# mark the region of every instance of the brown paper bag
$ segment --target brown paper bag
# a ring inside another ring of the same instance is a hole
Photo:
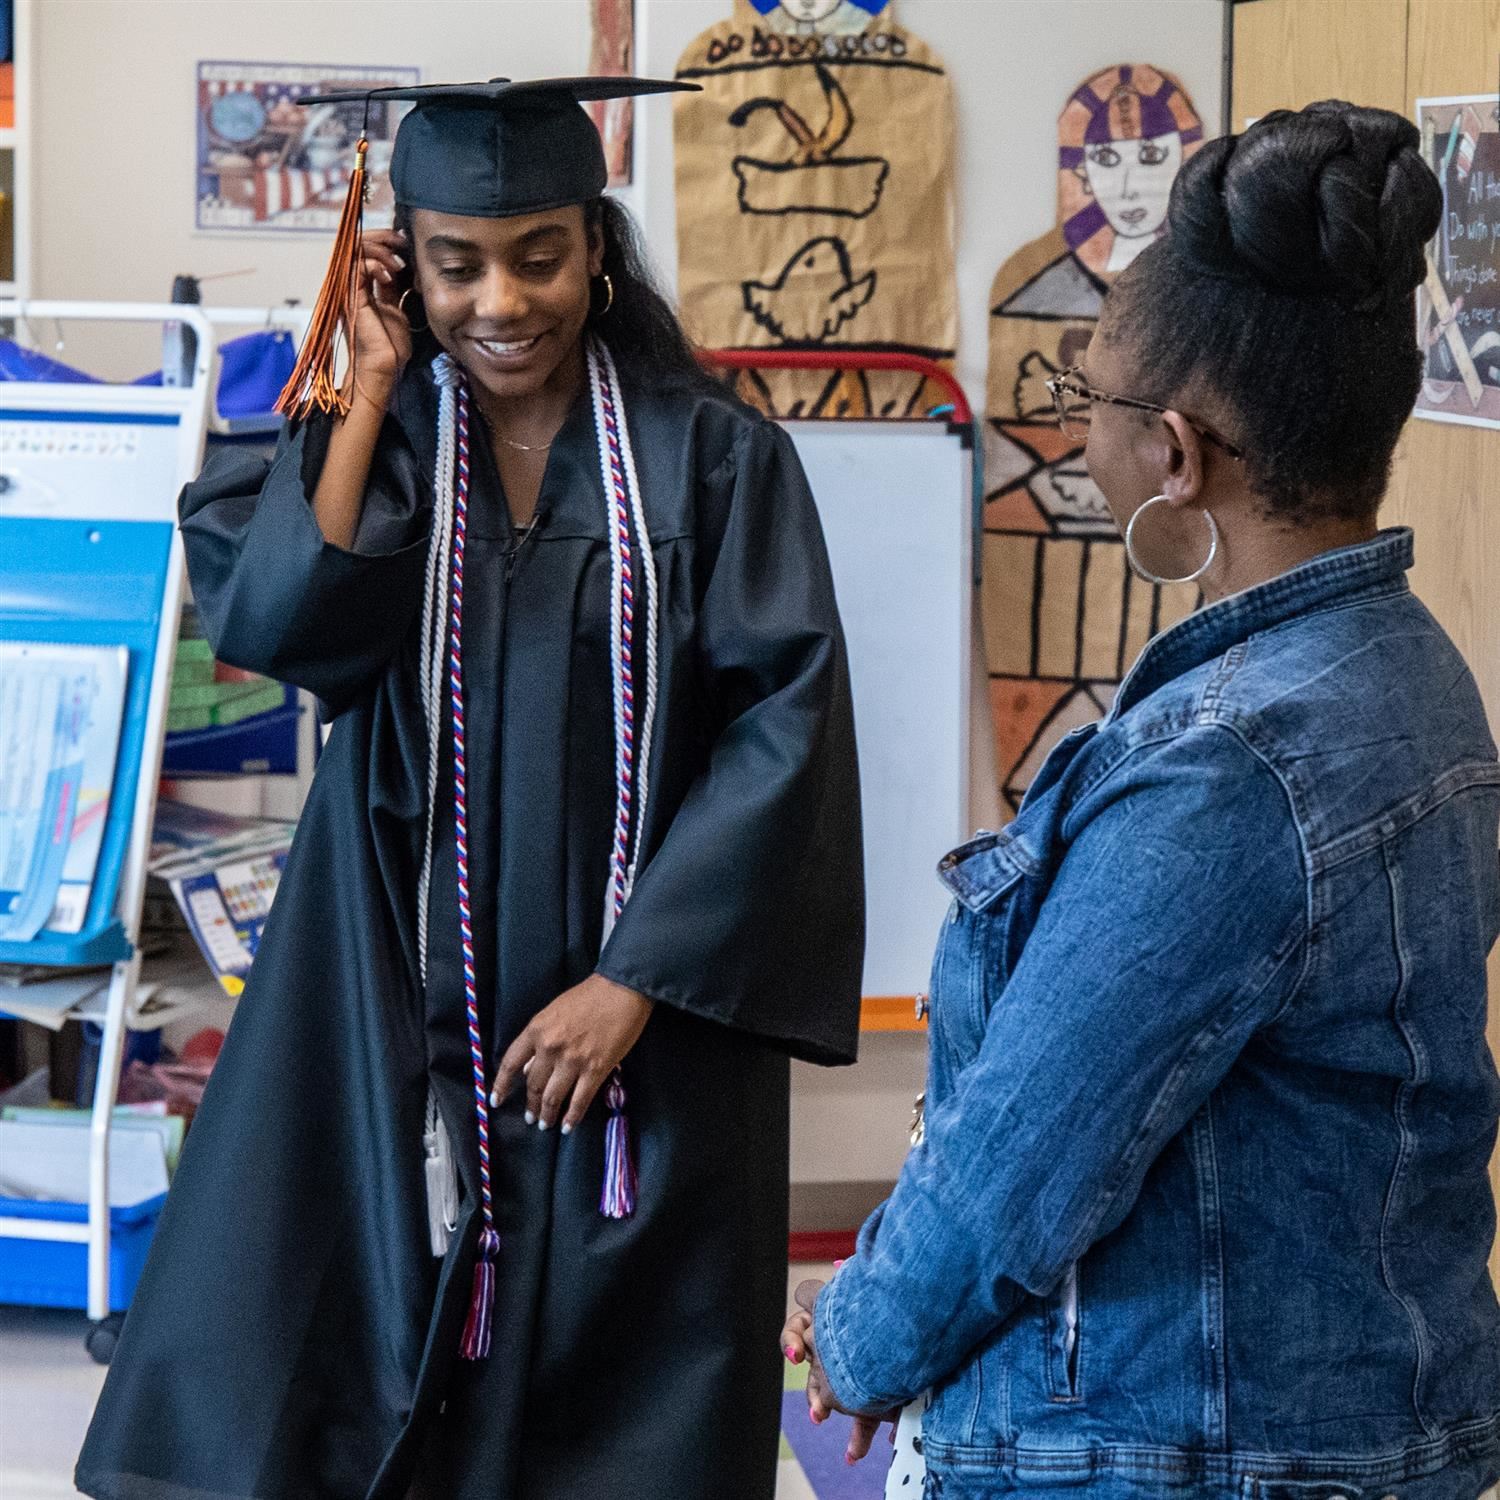
[[[953,112],[949,75],[931,50],[888,17],[882,0],[737,0],[734,16],[699,36],[680,59],[676,75],[704,88],[674,100],[681,309],[690,334],[706,348],[908,353],[951,362],[958,334],[953,266]],[[943,399],[920,375],[755,372],[740,378],[742,393],[773,415],[896,416],[919,414]]]
[[[1013,813],[1046,755],[1064,734],[1107,713],[1118,684],[1150,637],[1196,607],[1196,588],[1150,586],[1132,574],[1104,498],[1086,472],[1082,442],[1063,436],[1045,379],[1078,363],[1086,350],[1108,285],[1162,230],[1172,180],[1181,162],[1202,144],[1203,127],[1186,93],[1173,77],[1147,65],[1120,65],[1091,76],[1069,99],[1059,119],[1058,226],[1005,261],[993,285],[985,452],[984,622],[1003,801]]]

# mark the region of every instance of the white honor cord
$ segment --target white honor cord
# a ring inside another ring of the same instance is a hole
[[[601,391],[602,375],[597,342],[591,340],[588,346],[588,362],[592,403],[606,512],[606,530],[609,544],[611,568],[611,591],[610,600],[612,695],[615,760],[616,812],[625,774],[626,742],[624,715],[624,687],[621,670],[623,637],[621,618],[623,589],[623,552],[613,498],[614,484],[610,466],[610,448]],[[619,874],[612,847],[610,877],[606,897],[604,936],[607,940],[614,923],[617,904]]]
[[[613,395],[622,471],[630,512],[638,543],[647,607],[645,695],[635,779],[637,796],[624,871],[612,858],[605,922],[606,939],[614,923],[616,886],[622,903],[630,898],[639,859],[649,787],[651,755],[658,690],[658,586],[654,556],[640,495],[640,488],[617,370],[607,346],[593,339],[587,352],[611,559],[611,648],[616,755],[617,821],[620,798],[626,794],[628,755],[624,700],[624,660],[629,645],[623,637],[623,543],[616,513],[615,488],[602,394],[606,389]]]
[[[419,682],[428,742],[427,790],[424,846],[417,891],[417,923],[419,976],[425,987],[428,938],[428,902],[433,851],[435,807],[439,768],[446,621],[453,520],[453,487],[456,456],[456,367],[446,354],[433,362],[440,393],[434,485],[434,500],[425,577],[419,671]]]
[[[435,829],[435,809],[440,757],[443,681],[454,510],[453,486],[456,462],[457,368],[446,354],[434,361],[434,374],[440,391],[433,507],[426,564],[419,662],[419,685],[428,740],[428,755],[424,844],[417,891],[417,928],[419,976],[424,991],[427,977],[428,909]],[[445,1254],[457,1221],[457,1176],[447,1131],[433,1091],[429,1085],[424,1133],[425,1179],[431,1248],[434,1257]]]

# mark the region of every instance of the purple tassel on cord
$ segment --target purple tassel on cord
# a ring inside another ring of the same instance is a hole
[[[619,1069],[614,1072],[608,1089],[607,1100],[610,1116],[606,1127],[604,1183],[600,1206],[601,1215],[613,1219],[626,1219],[634,1214],[636,1203],[637,1177],[625,1107],[627,1098]]]
[[[486,1228],[481,1234],[479,1242],[479,1258],[476,1262],[471,1300],[462,1340],[461,1357],[470,1360],[486,1359],[490,1351],[495,1283],[495,1262],[500,1246],[499,1236],[494,1230]]]

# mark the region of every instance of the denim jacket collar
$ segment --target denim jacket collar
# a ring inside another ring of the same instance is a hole
[[[1112,721],[1165,684],[1220,655],[1251,636],[1308,612],[1346,602],[1361,595],[1376,595],[1408,589],[1404,575],[1413,563],[1413,540],[1410,528],[1389,528],[1369,541],[1329,551],[1260,585],[1225,598],[1196,612],[1149,643],[1122,685],[1106,722]]]

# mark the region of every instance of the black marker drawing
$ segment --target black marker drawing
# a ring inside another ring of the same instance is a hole
[[[794,142],[791,157],[777,162],[742,155],[734,158],[731,166],[739,182],[739,203],[743,213],[779,216],[801,213],[823,213],[857,219],[868,217],[878,207],[891,164],[884,157],[839,157],[835,154],[851,134],[856,120],[844,90],[824,65],[818,62],[814,69],[828,106],[828,115],[817,131],[787,101],[759,96],[739,106],[729,117],[731,125],[742,129],[757,112],[771,110]]]
[[[873,298],[877,277],[875,269],[856,279],[847,246],[837,237],[819,237],[798,248],[774,282],[747,281],[742,284],[744,304],[758,324],[784,343],[819,344],[830,340]]]

